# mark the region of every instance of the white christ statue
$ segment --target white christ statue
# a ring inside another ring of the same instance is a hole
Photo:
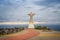
[[[29,24],[28,28],[34,28],[33,20],[33,16],[36,14],[33,14],[31,11],[30,14],[28,14],[30,17]]]

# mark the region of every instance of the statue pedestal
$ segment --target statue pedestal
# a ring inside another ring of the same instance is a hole
[[[34,28],[34,25],[31,23],[30,22],[28,28]]]

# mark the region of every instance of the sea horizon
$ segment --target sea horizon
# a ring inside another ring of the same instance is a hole
[[[34,24],[35,28],[37,26],[46,26],[46,27],[56,31],[60,31],[60,25],[58,24]],[[18,27],[16,28],[22,27],[27,28],[28,26],[28,24],[24,24],[20,25],[22,24],[15,25],[9,24],[11,25],[5,24],[7,25],[0,25],[0,28],[11,28]]]

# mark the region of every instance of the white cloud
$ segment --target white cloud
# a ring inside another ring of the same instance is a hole
[[[5,15],[2,15],[2,18],[4,16],[4,18],[7,18],[8,19],[8,21],[29,21],[29,16],[27,15],[28,13],[32,12],[36,14],[34,17],[34,21],[43,21],[43,22],[47,22],[48,21],[51,22],[53,20],[57,22],[60,22],[60,21],[57,21],[60,20],[59,18],[60,17],[60,14],[57,14],[57,13],[52,13],[57,10],[57,11],[60,11],[60,9],[58,7],[59,7],[60,4],[55,5],[53,7],[46,7],[46,6],[42,6],[42,5],[36,5],[33,3],[34,1],[44,1],[44,0],[27,0],[25,2],[21,0],[10,0],[11,3],[14,5],[2,5],[0,4],[1,6],[0,6],[0,9],[2,7],[2,8],[6,8],[6,9],[2,9],[2,10],[5,10],[5,12],[3,11],[6,14],[6,17],[5,17]],[[7,11],[6,9],[8,9]],[[7,6],[8,6],[8,7]],[[58,8],[58,9],[57,9]],[[1,13],[0,14],[1,14]],[[25,19],[26,18],[26,19]],[[57,20],[56,20],[57,19]]]

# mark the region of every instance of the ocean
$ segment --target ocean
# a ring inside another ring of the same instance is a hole
[[[60,25],[51,25],[41,24],[43,25],[39,24],[35,24],[35,27],[39,25],[42,26],[46,26],[51,29],[53,30],[60,31]],[[27,28],[29,26],[27,25],[0,25],[0,28],[11,28],[18,27],[22,27]]]
[[[43,25],[41,26],[46,26],[51,29],[53,30],[60,31],[60,25]]]

